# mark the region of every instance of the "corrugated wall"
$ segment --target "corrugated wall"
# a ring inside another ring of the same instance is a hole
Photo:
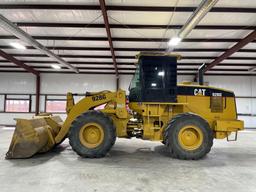
[[[86,91],[115,90],[115,75],[97,75],[75,74],[42,74],[41,81],[41,94],[64,94],[68,91],[76,93],[85,93]],[[209,82],[209,85],[233,90],[238,98],[237,99],[237,108],[240,115],[239,118],[244,120],[246,128],[252,128],[256,127],[256,107],[256,77],[250,76],[206,76],[204,81]],[[35,94],[35,76],[25,73],[0,73],[0,93]],[[16,123],[12,118],[23,117],[27,118],[32,117],[33,113],[6,113],[0,112],[0,124],[5,124],[9,125]],[[120,88],[127,90],[132,76],[130,75],[120,75]],[[179,76],[177,81],[189,81],[194,78],[191,76]],[[0,111],[3,111],[4,101],[4,97],[0,95]],[[43,112],[44,104],[44,99],[42,96],[40,108]],[[32,97],[32,111],[34,111],[34,97]],[[60,115],[64,118],[65,118],[65,115]]]

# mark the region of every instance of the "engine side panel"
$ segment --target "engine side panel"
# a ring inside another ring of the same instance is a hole
[[[194,113],[200,116],[206,120],[209,124],[212,129],[215,130],[215,138],[224,138],[228,135],[233,131],[241,129],[242,125],[240,121],[237,120],[237,116],[235,98],[233,92],[221,89],[213,88],[214,87],[186,85],[185,86],[179,85],[177,92],[177,103],[169,103],[161,102],[157,103],[149,102],[132,102],[129,104],[130,108],[140,114],[143,120],[143,138],[151,140],[162,140],[163,131],[166,127],[171,119],[176,115],[183,113],[189,112]],[[227,125],[227,123],[219,123],[222,122],[228,122],[230,129],[225,129],[216,126],[218,121],[218,125]],[[233,126],[238,126],[237,128]]]

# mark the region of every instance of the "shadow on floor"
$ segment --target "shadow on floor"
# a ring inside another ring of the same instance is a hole
[[[21,159],[7,160],[15,166],[20,167],[28,167],[40,165],[45,163],[54,158],[57,161],[62,163],[67,166],[75,166],[74,161],[78,160],[78,163],[85,163],[86,167],[89,164],[97,166],[97,165],[106,166],[115,166],[131,168],[140,167],[149,167],[156,164],[163,168],[167,164],[173,166],[198,167],[220,167],[229,165],[240,166],[249,166],[250,163],[255,163],[256,157],[256,149],[251,147],[252,148],[232,147],[213,147],[211,152],[207,156],[200,160],[195,161],[195,160],[188,161],[186,160],[179,160],[171,158],[167,147],[161,144],[155,146],[149,147],[144,147],[138,148],[138,146],[131,146],[126,143],[119,142],[113,148],[106,156],[105,158],[93,159],[83,158],[77,155],[71,148],[68,143],[63,143],[50,151],[42,154],[38,154],[31,158],[27,159]]]
[[[151,150],[151,148],[139,148],[132,152],[127,152],[115,149],[111,150],[109,154],[105,158],[95,159],[88,159],[82,158],[78,156],[77,160],[81,162],[85,162],[94,165],[96,164],[106,166],[115,166],[132,168],[149,167],[153,165],[159,165],[159,168],[166,166],[166,164],[173,166],[189,167],[206,168],[212,168],[228,166],[232,165],[235,166],[251,166],[248,164],[255,162],[256,158],[256,150],[252,149],[246,150],[241,149],[243,148],[213,148],[213,150],[203,158],[199,160],[180,160],[172,158],[169,153],[167,148],[163,145],[158,145]]]

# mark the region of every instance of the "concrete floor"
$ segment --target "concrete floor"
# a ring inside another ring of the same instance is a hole
[[[219,191],[246,192],[256,192],[256,131],[247,131],[240,133],[238,142],[229,143],[224,140],[219,140],[215,141],[211,152],[204,159],[197,161],[185,161],[173,159],[169,157],[165,147],[159,142],[152,142],[135,139],[118,139],[115,145],[107,157],[99,159],[83,159],[76,155],[68,144],[68,139],[59,147],[48,153],[35,156],[34,158],[22,160],[5,160],[4,157],[10,141],[13,130],[0,129],[0,192],[28,192],[32,191],[41,192],[56,191],[60,192],[65,191],[74,192],[79,191],[88,192],[86,191],[95,192],[103,191],[110,192],[115,191],[119,192],[138,191],[145,191],[150,192],[154,191],[173,192]]]

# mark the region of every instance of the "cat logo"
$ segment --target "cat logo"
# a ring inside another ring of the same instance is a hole
[[[194,95],[200,95],[205,96],[205,93],[206,89],[194,89]]]

